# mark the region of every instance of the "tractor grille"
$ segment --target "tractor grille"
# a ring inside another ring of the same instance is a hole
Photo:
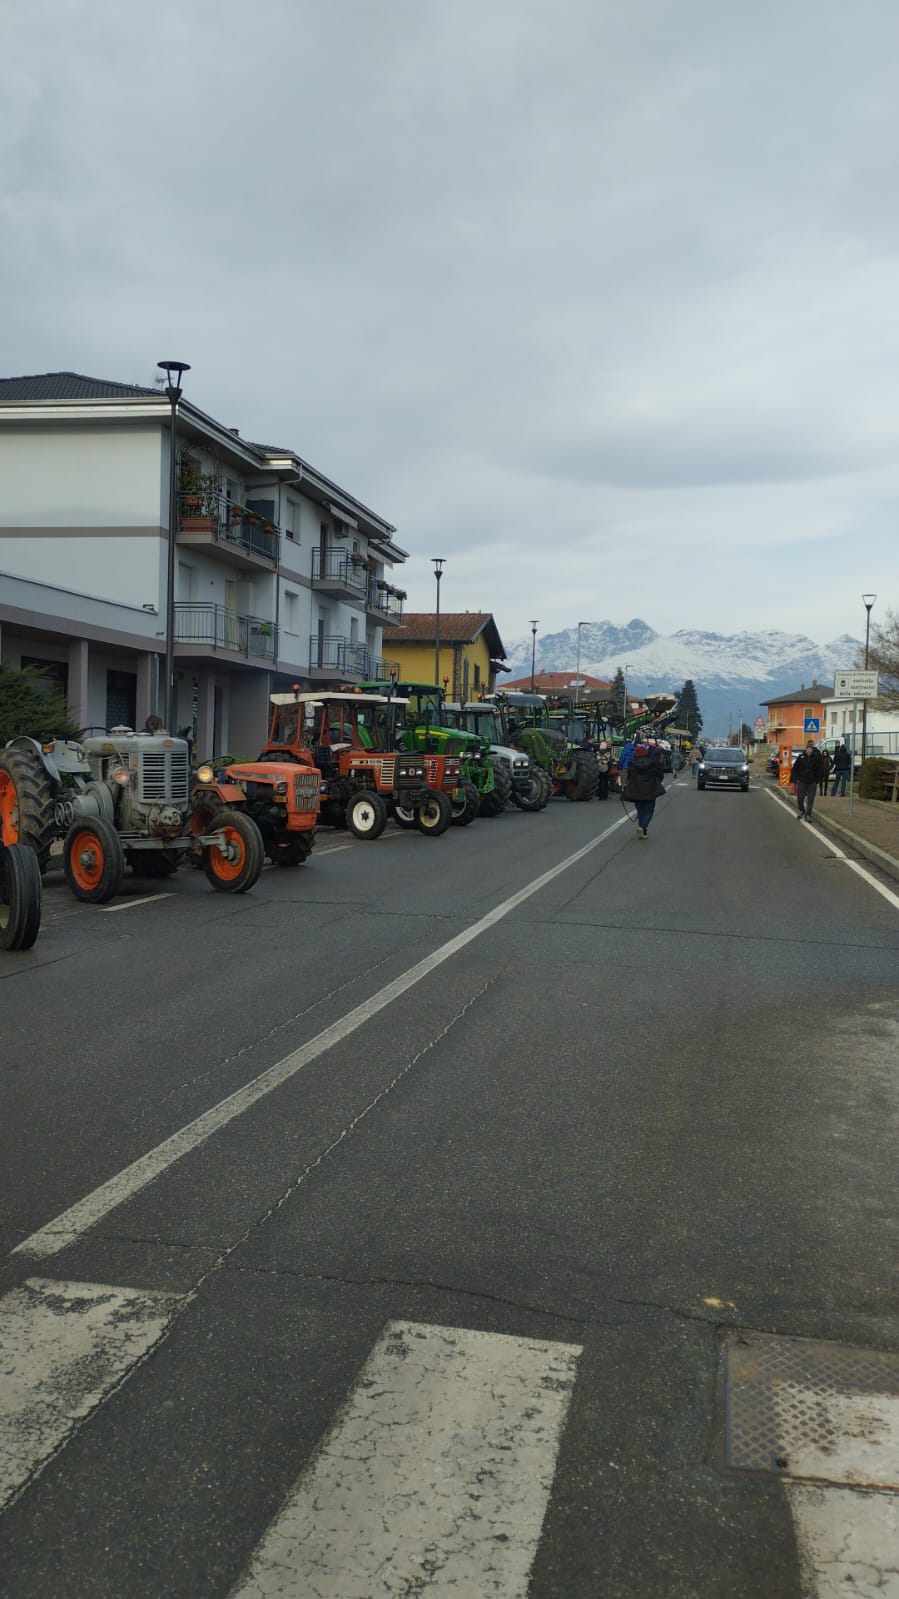
[[[187,803],[189,787],[188,753],[186,747],[167,750],[142,751],[139,756],[138,799],[143,802],[166,802],[180,804]]]
[[[318,772],[309,772],[297,774],[294,778],[294,809],[301,812],[315,812],[319,809],[320,787],[320,778]]]
[[[395,780],[396,762],[395,758],[385,758],[381,764],[381,783],[383,787],[393,789],[395,785]]]

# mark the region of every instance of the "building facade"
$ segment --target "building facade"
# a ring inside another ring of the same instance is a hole
[[[439,683],[452,701],[470,699],[495,689],[497,672],[505,672],[505,650],[491,613],[442,613],[439,620],[439,664],[437,660],[437,613],[407,613],[402,623],[385,627],[383,637],[384,653],[399,659],[399,680],[434,683],[436,670]]]
[[[766,742],[773,747],[788,745],[798,747],[805,744],[810,737],[816,742],[824,736],[824,700],[832,695],[832,689],[825,685],[815,683],[808,687],[802,686],[797,691],[761,702],[767,710],[766,733]],[[806,733],[804,724],[810,719],[818,721],[819,729],[818,733]]]
[[[178,408],[175,613],[176,729],[189,728],[199,754],[255,754],[264,740],[271,688],[354,683],[391,669],[383,658],[383,626],[402,619],[404,594],[393,580],[393,568],[407,559],[388,523],[292,451],[251,443],[182,399]],[[148,714],[163,707],[171,433],[169,402],[163,392],[62,373],[0,381],[0,660],[14,668],[29,665],[66,692],[74,719],[84,727],[142,726]]]

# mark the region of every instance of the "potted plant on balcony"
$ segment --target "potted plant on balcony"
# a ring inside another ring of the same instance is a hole
[[[219,492],[217,482],[212,475],[202,473],[196,463],[186,460],[181,463],[180,480],[182,484],[180,511],[180,529],[184,532],[214,532],[217,526]]]

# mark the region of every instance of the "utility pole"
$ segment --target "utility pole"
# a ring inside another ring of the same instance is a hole
[[[864,667],[867,671],[869,662],[870,618],[872,609],[877,597],[876,594],[863,594],[862,599],[866,609],[866,625]],[[867,700],[863,700],[862,719],[861,760],[865,761],[866,747],[867,715]]]
[[[439,688],[440,674],[440,585],[446,558],[431,558],[435,571],[437,590],[437,597],[435,621],[435,659],[434,682]]]
[[[529,624],[532,632],[532,649],[531,692],[535,693],[535,662],[536,640],[538,623],[538,619],[531,619]]]
[[[171,735],[175,734],[176,706],[174,659],[176,546],[179,517],[177,457],[177,407],[182,394],[181,381],[183,373],[190,370],[189,364],[177,361],[159,361],[157,366],[165,372],[168,380],[165,392],[170,404],[170,459],[169,514],[165,635],[165,674],[164,713],[166,730]]]

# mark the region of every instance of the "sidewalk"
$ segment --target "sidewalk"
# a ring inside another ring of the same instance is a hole
[[[899,804],[862,800],[856,795],[853,800],[853,815],[848,814],[849,799],[848,792],[845,798],[816,796],[813,813],[815,823],[824,827],[840,843],[865,857],[891,876],[899,880]]]

